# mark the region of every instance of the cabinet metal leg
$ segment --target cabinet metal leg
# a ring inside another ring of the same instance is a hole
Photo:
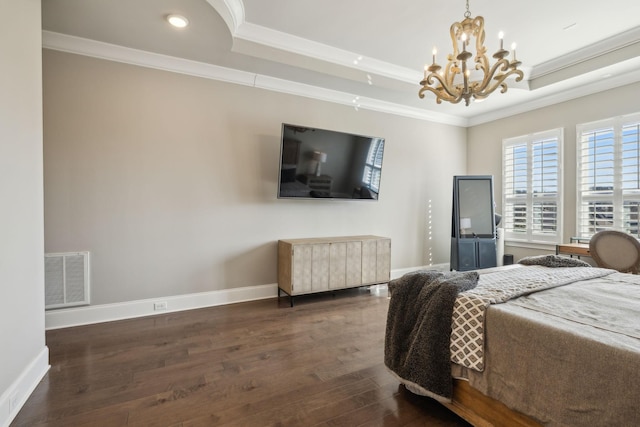
[[[278,287],[278,301],[280,301],[281,296],[281,292],[288,296],[289,296],[290,302],[290,306],[293,307],[294,305],[294,301],[293,303],[294,297],[285,291]]]

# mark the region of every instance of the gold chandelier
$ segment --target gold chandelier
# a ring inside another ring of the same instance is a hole
[[[502,94],[508,90],[505,80],[512,75],[516,75],[515,82],[523,80],[523,72],[517,68],[522,63],[516,59],[515,48],[515,42],[512,46],[513,59],[508,61],[509,52],[503,48],[503,32],[499,33],[500,43],[500,49],[492,55],[496,62],[491,66],[486,55],[484,23],[484,18],[480,16],[472,18],[469,9],[469,0],[466,5],[465,19],[461,22],[454,22],[451,26],[450,31],[453,47],[453,52],[447,56],[447,63],[443,72],[441,66],[436,63],[436,48],[433,49],[433,63],[429,66],[425,66],[424,79],[419,83],[422,87],[419,92],[419,97],[423,98],[426,91],[433,92],[436,96],[436,100],[439,105],[444,100],[457,105],[463,98],[467,107],[471,99],[480,100],[486,98],[500,86]],[[472,44],[472,39],[475,39],[476,51],[474,72],[468,68],[467,61],[474,55],[466,49]],[[461,51],[458,44],[462,46]]]

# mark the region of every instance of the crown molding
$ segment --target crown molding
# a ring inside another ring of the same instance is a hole
[[[345,50],[261,26],[245,22],[237,30],[233,37],[244,41],[319,60],[349,68],[364,73],[374,74],[407,83],[414,84],[422,79],[422,70],[415,70],[372,58],[353,52]],[[248,50],[243,48],[246,44],[239,43],[234,45],[234,50],[240,53],[252,53]]]
[[[242,0],[206,0],[216,11],[222,18],[226,24],[231,34],[234,35],[238,29],[245,21],[244,5]]]
[[[388,102],[376,99],[304,84],[262,75],[257,75],[255,87],[283,93],[290,94],[343,105],[355,108],[356,110],[363,109],[416,119],[464,127],[468,126],[468,119],[450,115]]]
[[[464,127],[468,125],[468,119],[402,105],[371,98],[361,97],[356,94],[333,90],[263,75],[175,57],[144,51],[43,30],[43,48],[55,50],[139,66],[242,85],[330,102],[347,106],[417,119]]]
[[[521,102],[513,103],[506,107],[468,118],[384,101],[360,96],[356,94],[338,91],[253,73],[120,46],[43,30],[43,48],[61,51],[149,68],[156,69],[247,86],[325,101],[355,108],[462,127],[473,126],[500,119],[627,84],[639,81],[640,56],[626,61],[626,71],[607,79],[597,78],[594,82],[588,81],[583,75],[571,88],[563,89],[556,86],[554,94],[549,92],[555,87],[551,85],[535,90],[539,95],[534,99],[527,99]]]
[[[43,30],[43,48],[55,50],[144,67],[157,69],[244,85],[253,86],[256,74],[205,63],[144,51],[73,36]]]
[[[640,26],[638,26],[595,43],[564,55],[534,66],[531,71],[530,78],[532,80],[572,67],[578,64],[604,56],[611,53],[640,43]]]

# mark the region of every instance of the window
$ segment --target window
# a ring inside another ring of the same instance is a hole
[[[366,187],[377,193],[379,192],[379,188],[381,176],[381,171],[384,146],[384,139],[374,138],[371,142],[367,156],[362,180]]]
[[[561,166],[562,166],[563,129],[555,129],[549,131],[503,140],[503,216],[502,223],[506,240],[545,243],[560,243],[562,239],[562,212],[561,208],[562,182]]]
[[[577,181],[577,236],[587,238],[604,229],[614,229],[638,236],[638,213],[640,205],[640,113],[627,116],[590,123],[577,126],[577,158],[578,162]]]

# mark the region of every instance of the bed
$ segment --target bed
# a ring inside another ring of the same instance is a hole
[[[432,337],[438,323],[430,324],[419,307],[407,310],[419,297],[404,294],[400,287],[409,283],[402,278],[390,283],[391,300],[385,343],[385,364],[411,392],[433,397],[476,426],[502,425],[515,426],[613,426],[640,425],[640,276],[595,268],[551,268],[538,265],[528,266],[518,265],[479,272],[475,287],[458,292],[451,307],[450,317],[439,324],[449,324],[447,367],[439,370],[437,377],[445,377],[452,385],[450,393],[420,385],[423,368],[445,366],[441,360],[433,361],[431,351],[442,344]],[[479,329],[469,326],[469,316],[460,313],[459,303],[481,289],[496,283],[509,282],[513,276],[531,282],[528,288],[515,297],[505,296],[504,302],[487,304]],[[480,357],[476,354],[475,362],[461,361],[468,349],[461,351],[460,346],[477,338],[459,337],[458,330],[480,335]],[[407,342],[408,337],[412,344],[395,353],[387,348],[395,342]],[[416,323],[428,323],[427,334],[416,333]],[[414,325],[392,323],[398,318],[413,319]],[[548,285],[566,273],[571,279]],[[421,342],[411,358],[406,352]],[[396,361],[404,358],[404,370]],[[474,276],[467,272],[464,280]]]

